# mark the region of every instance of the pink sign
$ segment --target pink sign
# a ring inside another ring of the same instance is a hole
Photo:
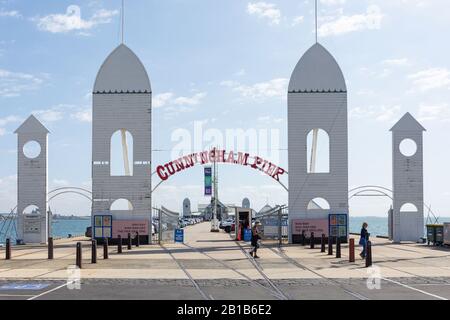
[[[141,235],[149,235],[148,226],[149,222],[145,220],[113,220],[112,225],[112,238],[118,238],[119,234],[123,238],[127,238],[130,232],[133,237],[137,232]]]
[[[301,235],[303,230],[308,237],[312,231],[313,233],[314,231],[315,237],[320,237],[323,233],[327,237],[329,233],[328,226],[328,219],[301,219],[297,220],[292,220],[292,233],[295,235]]]

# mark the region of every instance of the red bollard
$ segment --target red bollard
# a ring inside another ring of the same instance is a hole
[[[118,254],[121,254],[122,252],[122,238],[120,234],[118,237]]]
[[[136,247],[139,247],[140,245],[139,232],[136,232],[136,244],[135,242]]]
[[[372,266],[372,248],[371,241],[367,241],[366,250],[366,267],[368,267]]]
[[[80,270],[82,267],[82,246],[80,242],[78,242],[76,246],[76,265]]]
[[[310,239],[310,249],[314,249],[315,247],[315,236],[314,232],[311,232]]]
[[[103,249],[103,255],[104,259],[108,259],[109,258],[108,253],[108,238],[104,238]]]
[[[351,263],[355,262],[355,238],[354,240],[353,238],[349,240],[349,262],[351,262]]]
[[[132,249],[132,246],[131,233],[128,233],[128,240],[127,249],[130,250]]]
[[[10,239],[6,239],[6,247],[5,258],[6,260],[10,260],[11,258],[11,246]]]
[[[92,264],[96,264],[97,262],[97,240],[93,239],[91,245],[91,262]]]
[[[322,234],[321,241],[321,252],[324,253],[326,252],[325,245],[325,234]]]
[[[53,250],[54,246],[53,245],[53,239],[54,238],[50,237],[48,239],[48,259],[51,260],[54,258]]]

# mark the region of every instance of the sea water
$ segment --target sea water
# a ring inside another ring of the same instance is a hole
[[[350,217],[349,222],[349,231],[352,233],[359,233],[364,222],[367,222],[369,226],[368,229],[372,236],[388,236],[388,217]],[[91,221],[88,219],[82,219],[78,220],[54,220],[52,226],[52,236],[55,238],[66,238],[69,234],[73,236],[78,235],[84,235],[87,227],[91,225]],[[438,223],[450,222],[450,218],[444,218],[442,217],[438,219]],[[6,227],[2,230],[6,232],[6,228],[9,224],[9,221],[0,222],[0,231],[2,228],[4,223],[6,223]],[[9,233],[9,234],[13,244],[15,241],[15,232]],[[0,243],[5,243],[5,234],[0,234]],[[424,227],[424,236],[425,234],[425,225]],[[11,226],[10,229],[14,230]]]

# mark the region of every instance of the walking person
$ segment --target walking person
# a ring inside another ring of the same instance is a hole
[[[365,259],[366,255],[367,242],[368,242],[370,234],[367,230],[368,226],[368,225],[365,221],[362,226],[362,227],[360,235],[360,239],[359,243],[363,248],[362,252],[360,254],[361,258],[364,259]]]
[[[260,222],[258,221],[256,221],[252,229],[252,233],[251,244],[253,248],[252,249],[250,252],[250,255],[256,259],[260,258],[257,255],[257,250],[259,247],[258,239],[259,241],[261,238],[259,234],[258,228],[260,224]]]

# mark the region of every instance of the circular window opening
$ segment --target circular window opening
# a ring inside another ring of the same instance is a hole
[[[28,141],[23,147],[23,152],[26,157],[30,159],[34,159],[38,157],[40,155],[41,151],[41,147],[39,143],[35,141]]]
[[[410,157],[416,154],[417,150],[417,146],[416,142],[411,139],[404,139],[400,144],[400,151],[404,156],[409,157]]]

